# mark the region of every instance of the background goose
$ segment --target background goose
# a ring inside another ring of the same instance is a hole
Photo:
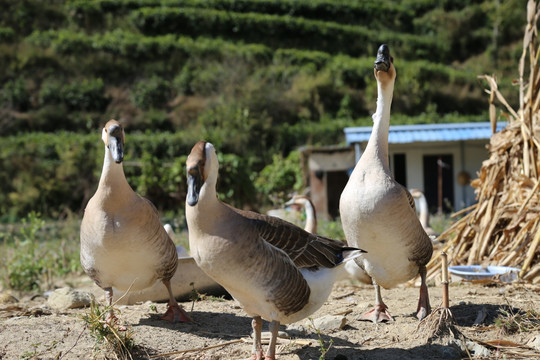
[[[263,319],[270,321],[271,340],[265,359],[274,359],[277,334],[280,323],[292,323],[308,316],[320,308],[330,293],[334,282],[343,268],[340,264],[359,255],[361,250],[345,246],[345,243],[311,234],[296,226],[279,218],[236,209],[218,200],[216,191],[219,163],[212,143],[200,141],[193,148],[187,160],[188,192],[186,202],[186,216],[189,234],[190,251],[200,268],[221,285],[240,303],[248,314],[253,317],[252,326],[254,331],[253,354],[254,359],[262,359],[261,332]]]
[[[125,135],[123,129],[117,120],[110,120],[102,130],[102,139],[105,144],[105,156],[103,168],[98,188],[86,207],[81,226],[80,237],[82,267],[98,286],[104,289],[108,305],[112,304],[113,288],[125,291],[129,289],[135,291],[145,289],[153,284],[160,279],[167,288],[170,298],[167,311],[161,318],[173,322],[190,320],[187,314],[178,304],[172,294],[170,280],[176,271],[178,260],[176,247],[159,220],[158,212],[151,202],[137,195],[127,183],[122,166]]]
[[[315,234],[317,231],[317,224],[316,211],[314,206],[311,200],[307,196],[303,195],[294,195],[291,199],[284,204],[286,206],[297,205],[305,209],[306,217],[306,223],[304,229],[307,232]]]
[[[419,220],[422,226],[429,237],[433,240],[440,235],[435,230],[431,228],[429,221],[430,216],[429,211],[427,200],[424,194],[421,190],[417,189],[410,189],[410,193],[413,198],[416,199],[416,203],[418,204],[417,208],[419,213]]]
[[[425,281],[426,270],[425,266],[431,258],[433,249],[431,242],[421,225],[414,209],[414,201],[407,190],[393,179],[388,162],[388,137],[390,118],[390,111],[396,74],[388,45],[381,45],[375,63],[374,73],[378,87],[377,109],[373,116],[374,126],[365,150],[355,167],[340,198],[340,214],[346,239],[350,245],[361,247],[368,252],[355,260],[360,280],[366,282],[371,278],[376,290],[376,304],[374,309],[364,314],[364,318],[377,322],[392,319],[381,297],[380,287],[390,288],[421,275],[421,283],[417,317],[422,320],[429,312],[430,308],[427,287]]]

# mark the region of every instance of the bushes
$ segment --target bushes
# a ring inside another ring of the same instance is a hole
[[[160,108],[165,107],[171,95],[171,91],[169,82],[157,76],[153,76],[150,78],[141,80],[133,85],[132,95],[133,103],[138,107],[145,110],[153,108]]]
[[[15,32],[12,28],[6,27],[1,27],[0,25],[0,43],[6,43],[11,42],[15,40]]]
[[[418,36],[385,30],[375,30],[362,26],[341,25],[336,23],[284,16],[253,13],[239,13],[210,9],[178,8],[158,7],[154,8],[142,8],[131,12],[130,17],[134,24],[146,34],[157,35],[169,33],[185,34],[193,37],[200,36],[216,36],[253,43],[264,44],[273,48],[287,48],[292,47],[323,51],[334,54],[344,52],[352,56],[371,56],[381,42],[387,42],[397,50],[403,57],[414,58],[426,54],[430,54],[432,60],[451,61],[453,55],[441,51],[440,45],[434,37]]]
[[[13,80],[7,81],[4,85],[0,93],[0,106],[19,111],[25,111],[29,109],[30,103],[30,96],[29,92],[26,88],[24,79],[19,77]]]
[[[255,180],[255,186],[258,192],[262,194],[265,198],[262,199],[262,202],[270,200],[274,206],[281,206],[289,197],[290,191],[299,191],[307,185],[303,183],[303,177],[300,159],[300,151],[291,151],[289,155],[285,158],[280,154],[272,156],[272,162],[263,169]]]
[[[83,111],[94,110],[99,111],[103,111],[110,100],[105,97],[105,86],[102,78],[92,79],[84,79],[66,84],[59,79],[53,78],[48,78],[43,83],[39,92],[39,105],[64,104],[70,110]]]
[[[0,174],[0,221],[7,221],[20,218],[32,211],[38,211],[46,217],[57,217],[65,213],[80,212],[94,193],[102,170],[103,148],[99,133],[95,133],[87,135],[63,132],[51,134],[34,133],[2,138],[2,147],[0,153],[0,166],[3,170]],[[191,135],[182,133],[130,133],[127,128],[126,150],[124,167],[127,179],[135,191],[148,198],[161,210],[182,211],[186,192],[185,160],[195,142]],[[229,154],[223,154],[223,148],[218,148],[221,165],[219,185],[224,199],[238,206],[249,204],[254,205],[255,199],[253,187],[251,183],[255,169],[252,156]]]

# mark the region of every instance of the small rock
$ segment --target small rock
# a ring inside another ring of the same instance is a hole
[[[327,315],[313,320],[313,326],[317,329],[325,331],[338,330],[342,329],[346,324],[347,320],[345,316]]]
[[[491,354],[490,350],[483,346],[473,341],[467,341],[466,345],[469,350],[474,354],[474,358],[475,357],[489,358]]]
[[[77,290],[67,287],[56,290],[50,294],[47,302],[50,307],[59,310],[64,310],[68,309],[79,308],[89,306],[94,299],[94,295],[88,292],[84,291]]]
[[[0,305],[13,304],[19,302],[19,300],[13,296],[7,293],[3,292],[1,293],[0,294]]]

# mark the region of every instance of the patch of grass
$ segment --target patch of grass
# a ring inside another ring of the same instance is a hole
[[[108,306],[103,306],[93,301],[89,311],[81,316],[92,337],[96,340],[93,352],[97,353],[102,351],[114,354],[117,359],[133,359],[132,353],[135,347],[133,333],[130,327],[124,331],[119,329],[118,319],[114,316],[107,320],[107,317],[113,308]]]
[[[540,330],[540,312],[534,310],[522,311],[520,310],[516,311],[510,306],[506,309],[502,307],[499,311],[500,313],[495,320],[495,326],[501,330],[505,334],[510,334],[527,332],[538,331]]]
[[[430,225],[432,229],[436,232],[440,234],[450,227],[451,224],[457,220],[458,219],[452,219],[449,214],[432,214],[430,217]]]
[[[4,287],[19,291],[37,291],[52,287],[53,282],[64,278],[68,275],[81,272],[79,257],[79,219],[72,219],[54,222],[44,220],[39,213],[32,212],[19,223],[0,228],[0,263],[6,264],[0,268],[0,281]]]

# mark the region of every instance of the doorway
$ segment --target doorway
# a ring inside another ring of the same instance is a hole
[[[424,191],[430,213],[437,213],[441,211],[444,213],[451,213],[454,209],[454,193],[453,170],[453,156],[448,154],[442,154],[440,155],[424,155],[423,160]],[[439,194],[439,187],[442,186],[442,194]],[[441,180],[442,184],[438,185]]]

